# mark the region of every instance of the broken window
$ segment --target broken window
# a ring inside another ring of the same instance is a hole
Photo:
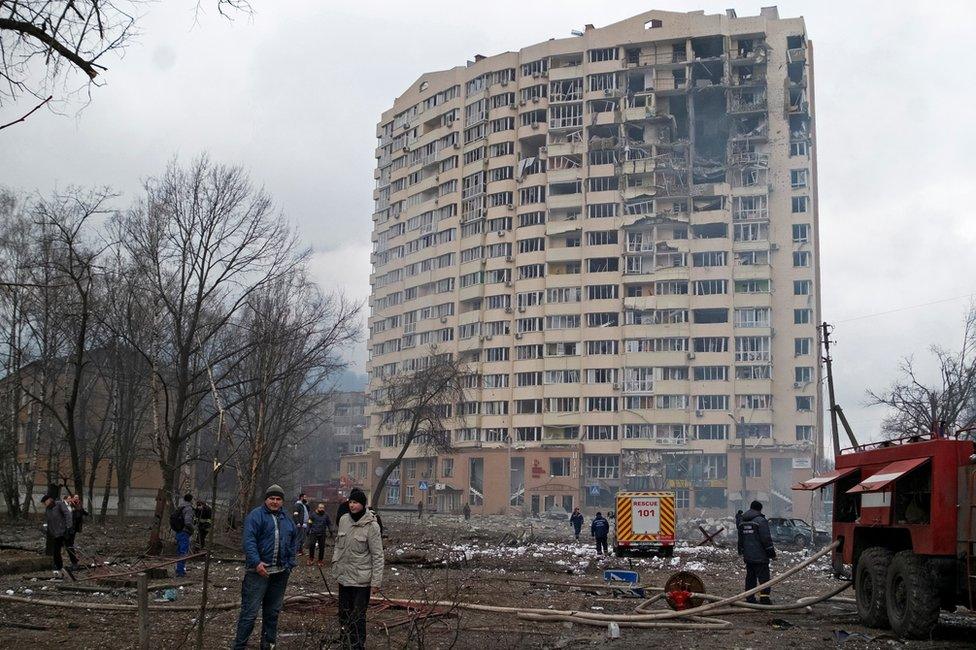
[[[687,73],[685,69],[681,68],[672,71],[673,83],[673,89],[683,89],[687,81]]]
[[[530,126],[536,124],[542,124],[546,122],[547,118],[547,112],[544,108],[523,113],[520,116],[520,126]]]
[[[737,336],[735,339],[735,361],[739,362],[746,361],[770,361],[770,336]]]
[[[526,63],[521,65],[521,72],[522,76],[529,76],[538,77],[549,70],[549,58],[544,58]]]
[[[570,458],[550,458],[550,476],[570,476]]]
[[[602,73],[602,74],[587,75],[588,87],[589,92],[600,91],[615,91],[618,87],[618,78],[616,73]]]
[[[510,106],[515,107],[516,97],[515,92],[510,92],[508,93],[502,93],[491,97],[490,102],[491,108],[499,108],[505,106]]]
[[[742,475],[746,477],[762,477],[761,468],[761,458],[745,458],[741,459]]]
[[[795,425],[795,436],[797,441],[812,441],[813,437],[813,431],[814,427],[811,425]]]
[[[693,237],[697,239],[718,238],[726,238],[728,235],[728,228],[726,223],[711,223],[709,224],[692,225],[692,231]]]
[[[766,219],[768,218],[767,198],[765,195],[756,195],[752,196],[740,196],[734,198],[733,216],[733,220],[740,221]]]
[[[793,284],[794,288],[794,295],[810,295],[812,291],[812,280],[795,280]]]
[[[589,62],[597,62],[613,60],[617,60],[619,57],[619,48],[615,47],[608,48],[592,49],[588,51]]]
[[[548,84],[539,84],[524,88],[520,92],[520,98],[523,103],[531,102],[537,102],[542,98],[546,98],[548,94]]]
[[[582,126],[583,122],[583,108],[582,104],[568,104],[562,105],[558,104],[550,107],[550,115],[549,124],[550,128],[569,128]]]
[[[733,225],[733,233],[734,241],[763,241],[768,239],[768,223],[764,222],[753,222],[751,223],[738,223]]]
[[[534,212],[524,213],[519,215],[519,227],[523,227],[535,225],[541,225],[545,223],[545,212],[538,211],[540,212]]]
[[[728,322],[728,310],[725,308],[710,308],[708,309],[698,309],[692,310],[693,318],[694,322],[700,324],[707,324],[724,323]]]
[[[471,458],[469,462],[469,505],[483,505],[484,499],[484,458]]]
[[[745,366],[735,366],[735,378],[746,380],[767,380],[772,378],[772,369],[770,365],[745,365]]]
[[[791,198],[791,211],[794,213],[807,213],[809,206],[809,197],[805,196],[795,196]]]
[[[694,282],[694,295],[715,295],[728,293],[727,288],[728,280],[698,280]]]
[[[578,101],[582,99],[583,89],[583,80],[581,77],[572,79],[555,81],[550,82],[549,93],[550,102],[559,102]]]

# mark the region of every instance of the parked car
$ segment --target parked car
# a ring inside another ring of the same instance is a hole
[[[832,537],[829,532],[815,530],[803,519],[773,517],[768,519],[771,536],[774,543],[791,544],[802,547],[809,546],[811,541],[818,546],[828,543]]]

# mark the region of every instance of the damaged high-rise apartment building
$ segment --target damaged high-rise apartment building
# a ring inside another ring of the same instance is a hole
[[[811,46],[802,19],[780,19],[774,7],[751,17],[651,11],[618,23],[549,41],[420,76],[379,119],[369,327],[369,390],[375,391],[385,375],[410,372],[432,354],[454,354],[472,368],[466,403],[451,405],[466,416],[452,431],[456,453],[430,458],[413,448],[385,486],[384,503],[455,511],[467,502],[475,513],[536,512],[556,507],[610,507],[617,489],[676,489],[678,509],[728,513],[744,499],[761,498],[771,514],[809,514],[810,502],[793,501],[790,484],[807,476],[821,446],[818,346],[819,269]],[[348,480],[372,486],[380,468],[400,451],[396,434],[378,427],[382,414],[375,403],[367,406],[366,452],[344,457],[341,470]]]

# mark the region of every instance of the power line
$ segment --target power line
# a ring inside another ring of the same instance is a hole
[[[886,311],[863,315],[845,319],[833,321],[835,324],[844,323],[869,318],[891,314],[913,309],[949,302],[965,298],[972,298],[976,293],[970,293],[963,295],[924,303],[902,307]]]

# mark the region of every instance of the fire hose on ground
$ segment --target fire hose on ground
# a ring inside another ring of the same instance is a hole
[[[585,611],[516,608],[450,601],[391,598],[384,596],[372,596],[371,600],[405,606],[444,607],[486,612],[515,614],[519,619],[543,622],[558,622],[565,621],[593,626],[605,626],[613,621],[621,627],[644,628],[719,629],[730,627],[732,623],[714,616],[761,611],[786,611],[804,608],[828,600],[849,603],[851,599],[837,599],[836,596],[851,585],[848,581],[822,595],[799,598],[796,602],[774,605],[766,605],[741,602],[764,589],[772,587],[809,566],[839,546],[836,541],[808,558],[780,574],[768,582],[733,596],[723,598],[707,594],[696,593],[691,595],[711,602],[690,609],[648,611],[646,607],[664,597],[663,592],[641,602],[633,614],[605,614]],[[0,594],[0,601],[27,603],[56,607],[114,611],[136,611],[137,606],[123,604],[61,602]],[[335,597],[330,591],[287,597],[285,603],[305,602]],[[150,607],[153,611],[196,611],[197,605]],[[225,610],[240,607],[237,601],[209,605],[208,610]]]

